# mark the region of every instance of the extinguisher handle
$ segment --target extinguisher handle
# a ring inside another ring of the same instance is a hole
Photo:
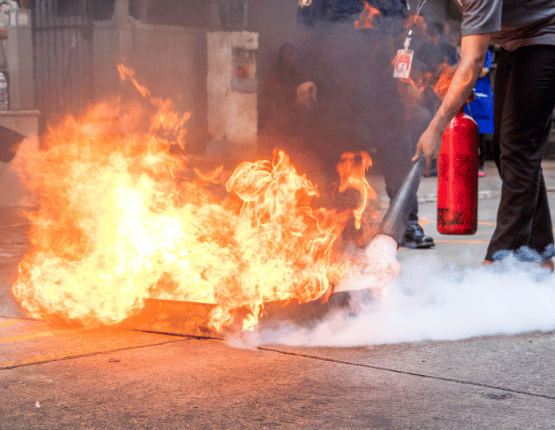
[[[422,154],[414,163],[394,197],[390,203],[389,208],[383,219],[379,230],[379,234],[384,234],[394,238],[399,245],[403,240],[412,202],[415,197],[423,174],[425,169],[426,163],[425,157]]]

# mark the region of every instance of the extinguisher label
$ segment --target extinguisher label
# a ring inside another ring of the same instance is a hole
[[[443,234],[472,235],[476,233],[477,227],[477,219],[464,213],[462,211],[445,208],[438,208],[437,211],[438,218],[437,223],[437,228],[439,233]]]
[[[402,49],[398,51],[394,61],[394,65],[393,78],[409,78],[411,69],[412,62],[414,51]]]
[[[446,226],[450,226],[463,225],[465,222],[463,214],[461,211],[456,211],[446,208],[438,208],[438,224]]]

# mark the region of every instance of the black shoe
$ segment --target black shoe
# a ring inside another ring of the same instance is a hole
[[[425,249],[433,247],[435,245],[432,237],[425,236],[423,230],[417,221],[409,221],[406,229],[404,239],[400,246],[416,249]]]

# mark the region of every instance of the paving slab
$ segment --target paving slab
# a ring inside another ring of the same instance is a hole
[[[106,327],[86,328],[81,327],[53,325],[38,321],[27,319],[12,319],[0,318],[0,369],[8,369],[31,365],[63,360],[125,349],[145,347],[180,340],[175,337],[169,337],[158,334],[114,329]]]
[[[454,342],[415,342],[352,348],[329,348],[317,347],[309,348],[274,345],[263,346],[264,349],[305,356],[323,358],[335,361],[361,365],[373,368],[387,370],[460,383],[500,389],[510,392],[542,397],[555,400],[554,370],[555,366],[555,331],[545,333],[529,333],[524,335],[504,336],[492,336],[467,339]]]
[[[143,349],[128,350],[39,365],[22,367],[0,372],[0,393],[6,401],[0,402],[1,428],[58,428],[62,427],[113,428],[318,428],[328,429],[349,428],[436,428],[440,429],[513,428],[552,428],[555,402],[551,399],[487,387],[387,370],[333,360],[261,350],[236,349],[216,340],[187,340]]]
[[[472,336],[452,341],[426,340],[351,347],[315,347],[269,344],[247,347],[236,339],[205,339],[118,329],[55,327],[28,319],[13,298],[10,287],[17,274],[17,264],[26,250],[25,221],[13,212],[0,212],[0,304],[0,429],[103,428],[309,428],[470,429],[483,428],[516,429],[549,429],[555,426],[555,327],[509,335]],[[500,187],[493,165],[488,163],[485,178],[480,178],[479,223],[478,234],[466,237],[438,235],[435,225],[434,178],[423,178],[419,191],[420,213],[426,233],[434,237],[437,246],[429,250],[400,249],[397,255],[403,270],[435,260],[442,264],[440,272],[454,265],[463,270],[479,266],[494,227]],[[548,189],[555,192],[555,162],[547,161],[544,170]],[[383,181],[376,179],[376,188],[383,194]],[[537,277],[552,288],[544,273]],[[549,195],[551,207],[555,208],[554,192]]]

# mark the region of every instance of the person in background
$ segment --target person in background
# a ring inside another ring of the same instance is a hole
[[[436,65],[443,63],[453,65],[457,63],[459,59],[459,55],[456,46],[450,43],[449,39],[449,26],[444,22],[434,21],[426,25],[426,34],[428,38],[421,49],[423,55],[429,56]]]
[[[271,151],[277,145],[286,144],[294,134],[292,125],[295,105],[297,101],[297,88],[301,83],[301,78],[296,68],[294,46],[290,43],[284,43],[278,50],[275,63],[264,82],[259,101],[259,126],[260,134],[269,141],[266,145],[265,151]]]
[[[299,33],[303,35],[304,46],[299,50],[307,53],[307,58],[311,58],[310,65],[327,66],[327,73],[312,72],[322,100],[329,112],[335,112],[338,123],[336,128],[341,131],[333,149],[322,147],[322,151],[354,152],[362,150],[372,154],[384,177],[388,198],[393,199],[411,167],[411,156],[414,150],[404,106],[398,90],[398,80],[393,77],[392,63],[398,49],[402,48],[407,31],[406,26],[409,16],[406,0],[354,0],[336,1],[314,0],[308,5],[299,7]],[[423,249],[434,247],[433,238],[425,235],[419,223],[417,195],[415,191],[403,240],[400,246]],[[368,17],[367,26],[362,17],[366,4],[380,11]]]
[[[486,155],[490,153],[488,149],[487,135],[492,134],[494,129],[493,114],[493,93],[489,73],[492,63],[492,53],[489,48],[486,54],[485,64],[480,73],[474,88],[474,100],[469,103],[465,106],[465,113],[469,114],[477,122],[479,129],[479,145],[478,176],[485,176],[483,169]]]
[[[275,64],[269,73],[265,81],[261,92],[259,104],[259,125],[260,135],[268,142],[261,142],[267,146],[262,149],[263,155],[269,155],[275,147],[285,150],[289,153],[294,152],[300,155],[304,149],[311,149],[317,139],[317,125],[314,117],[318,114],[318,93],[316,85],[312,82],[303,80],[301,75],[297,70],[294,46],[290,43],[284,43],[279,47]]]
[[[450,122],[469,97],[482,70],[490,41],[501,46],[494,87],[494,130],[492,146],[495,160],[502,182],[501,199],[497,215],[497,224],[486,253],[484,265],[500,260],[511,254],[524,261],[534,261],[553,271],[554,242],[552,222],[541,164],[552,123],[555,104],[555,4],[550,0],[523,0],[518,2],[498,0],[457,0],[462,12],[462,26],[461,60],[441,105],[428,127],[419,140],[413,161],[424,153],[428,168],[432,159],[437,157],[441,146],[443,133]]]

